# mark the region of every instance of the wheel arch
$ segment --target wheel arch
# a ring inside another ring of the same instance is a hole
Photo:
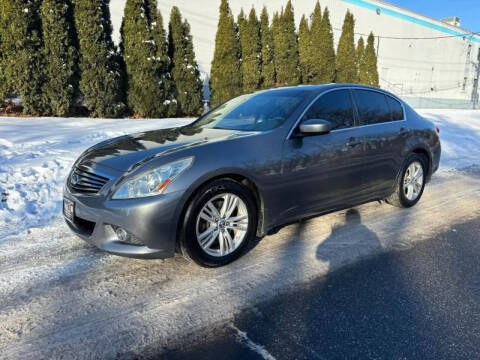
[[[184,216],[191,201],[196,194],[198,190],[215,181],[223,179],[230,180],[240,183],[248,189],[254,198],[257,211],[256,236],[262,236],[265,234],[264,225],[264,201],[256,183],[250,177],[238,172],[226,172],[217,174],[204,178],[193,184],[187,192],[185,199],[182,203],[177,222],[175,236],[175,240],[178,247],[178,235],[183,224]]]

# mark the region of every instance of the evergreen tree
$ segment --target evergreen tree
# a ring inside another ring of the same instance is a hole
[[[261,54],[260,31],[260,25],[254,9],[253,7],[249,14],[249,19],[240,27],[240,40],[242,52],[242,62],[241,66],[242,70],[243,93],[249,93],[259,88],[261,79]]]
[[[310,73],[308,78],[308,82],[313,83],[320,83],[319,78],[321,75],[321,70],[320,59],[324,50],[322,42],[322,13],[320,5],[317,0],[312,16],[311,33],[311,45],[309,50],[310,52],[309,57]]]
[[[320,49],[318,52],[318,72],[312,81],[312,83],[330,83],[334,81],[335,75],[335,65],[336,57],[334,47],[334,41],[332,28],[329,17],[329,12],[328,8],[325,8],[320,30],[319,45]]]
[[[111,37],[112,29],[108,4],[110,0],[74,0],[74,15],[79,44],[80,56],[79,64],[81,75],[79,87],[83,97],[83,101],[92,117],[115,117],[121,115],[124,111],[125,107],[122,90],[122,76],[119,55]]]
[[[167,113],[164,103],[167,99],[162,92],[162,87],[160,84],[160,74],[159,65],[156,58],[157,46],[152,34],[151,27],[151,16],[156,15],[156,9],[150,9],[145,0],[128,0],[125,7],[124,20],[122,30],[122,49],[126,65],[126,71],[128,82],[127,98],[129,107],[137,116],[146,117],[158,117],[165,116]],[[151,14],[152,10],[155,14]]]
[[[5,100],[5,81],[3,67],[3,63],[2,42],[2,34],[3,30],[2,25],[1,26],[3,20],[2,15],[2,7],[1,0],[0,1],[0,109],[3,105]]]
[[[365,49],[364,58],[366,70],[366,84],[372,86],[379,87],[379,77],[377,65],[377,58],[375,50],[374,41],[375,43],[375,37],[371,31],[367,40],[367,45]]]
[[[174,6],[171,11],[169,29],[169,56],[172,60],[172,75],[177,91],[177,100],[179,104],[180,115],[200,115],[203,109],[202,100],[202,88],[203,86],[194,53],[192,37],[190,33],[190,25],[186,20],[182,22],[181,14],[178,8]]]
[[[347,9],[347,11],[342,29],[342,33],[339,41],[336,60],[336,82],[341,83],[356,83],[358,80],[358,69],[354,39],[354,29],[355,21],[353,15]]]
[[[358,70],[359,68],[358,77],[358,82],[361,84],[365,84],[368,82],[367,75],[367,71],[365,57],[365,47],[363,37],[360,37],[357,44],[356,54],[358,63]]]
[[[227,0],[222,0],[220,7],[220,17],[216,36],[214,57],[212,63],[210,84],[211,92],[211,104],[214,106],[219,104],[240,94],[242,90],[242,83],[240,59],[240,48],[237,36],[233,17]]]
[[[171,75],[171,72],[173,64],[168,54],[168,47],[167,34],[164,28],[162,13],[157,8],[157,0],[148,0],[154,4],[152,12],[152,17],[155,21],[151,22],[152,33],[153,39],[156,45],[156,59],[158,67],[159,77],[159,82],[157,88],[159,92],[158,96],[162,101],[162,108],[159,112],[159,116],[164,116],[165,112],[167,116],[174,116],[178,113],[179,109],[176,97],[176,91],[175,84]]]
[[[243,8],[241,8],[241,10],[238,16],[237,17],[237,29],[239,34],[241,34],[243,31],[247,23],[247,19],[244,12]],[[241,47],[241,44],[240,45]]]
[[[21,97],[24,114],[40,114],[45,109],[42,94],[43,73],[42,38],[40,11],[41,0],[26,1],[18,0],[3,0],[0,2],[1,8],[1,16],[0,23],[2,38],[0,51],[2,58],[1,70],[3,79],[3,92]]]
[[[293,6],[292,5],[291,0],[289,0],[284,11],[283,10],[278,20],[278,29],[273,30],[274,36],[274,40],[275,60],[277,85],[283,86],[299,85],[301,76],[299,66],[298,41],[295,27]]]
[[[299,53],[299,60],[303,83],[309,83],[312,76],[311,72],[312,70],[312,48],[310,28],[307,20],[304,14],[300,20],[299,31],[298,43]]]
[[[73,22],[73,8],[69,0],[43,0],[41,8],[41,15],[43,34],[44,47],[45,75],[45,81],[43,85],[43,95],[45,99],[45,112],[52,115],[59,116],[68,116],[74,103],[75,97],[78,93],[77,52],[74,39],[75,38]]]
[[[272,88],[275,84],[275,74],[274,53],[274,49],[272,32],[270,28],[269,23],[268,12],[265,6],[262,11],[260,22],[261,32],[261,57],[262,61],[261,70],[261,84],[262,88]]]

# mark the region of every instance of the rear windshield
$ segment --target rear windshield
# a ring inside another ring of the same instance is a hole
[[[191,126],[246,131],[265,131],[273,129],[282,125],[307,96],[308,91],[302,91],[298,90],[286,91],[270,91],[252,94],[243,95],[233,99],[221,105],[205,115],[195,122]]]

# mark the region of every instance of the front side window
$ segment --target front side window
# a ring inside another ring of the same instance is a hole
[[[389,106],[391,112],[391,116],[393,121],[403,120],[404,118],[403,109],[400,103],[400,102],[389,96],[386,96],[387,102]]]
[[[386,96],[382,93],[373,91],[365,90],[355,90],[354,92],[356,97],[357,105],[360,117],[360,125],[365,125],[381,123],[391,121],[391,115],[390,110],[387,103]]]
[[[233,99],[219,106],[192,124],[195,127],[201,127],[245,131],[265,131],[273,129],[283,124],[293,112],[303,101],[309,92],[295,89],[291,90],[276,90],[244,95]]]
[[[311,119],[320,119],[329,121],[332,125],[332,130],[352,127],[354,123],[353,106],[349,90],[336,90],[328,93],[320,97],[310,108],[304,116],[303,121]]]

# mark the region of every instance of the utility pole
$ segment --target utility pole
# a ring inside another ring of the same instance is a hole
[[[477,109],[478,104],[479,100],[479,96],[478,92],[480,73],[480,49],[478,50],[477,63],[473,65],[477,66],[476,67],[476,74],[474,80],[472,93],[472,97],[473,109]]]

